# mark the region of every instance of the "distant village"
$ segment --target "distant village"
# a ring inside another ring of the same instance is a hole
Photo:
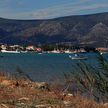
[[[24,52],[22,53],[31,52],[42,52],[42,49],[34,46],[32,45],[28,46],[18,45],[12,45],[2,44],[0,47],[0,51],[3,52],[10,52],[17,53]]]
[[[2,53],[5,52],[10,53],[8,52],[13,53],[25,53],[30,52],[31,53],[35,52],[40,53],[83,53],[90,52],[99,51],[101,50],[97,48],[97,49],[89,47],[77,47],[73,46],[59,45],[37,45],[39,46],[35,45],[14,45],[0,44],[0,50]]]

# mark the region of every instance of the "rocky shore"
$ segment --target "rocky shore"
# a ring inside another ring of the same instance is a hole
[[[69,93],[65,93],[58,91],[60,90],[56,87],[51,86],[44,82],[33,82],[31,81],[18,78],[14,78],[10,76],[5,76],[1,74],[0,75],[0,108],[108,108],[108,104],[98,103],[90,99],[89,100],[84,97],[81,96],[77,94],[75,95]]]

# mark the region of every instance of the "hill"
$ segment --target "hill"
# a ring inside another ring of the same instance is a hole
[[[46,20],[15,20],[0,18],[0,42],[3,42],[9,44],[25,44],[23,43],[32,44],[39,44],[37,43],[46,44],[44,43],[51,44],[63,42],[71,42],[74,44],[87,44],[91,46],[102,47],[106,45],[107,47],[108,31],[108,12],[104,13],[101,13],[89,15],[85,15],[69,16],[58,18]]]

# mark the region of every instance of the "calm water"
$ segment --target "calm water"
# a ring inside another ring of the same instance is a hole
[[[69,58],[69,55],[71,54],[39,54],[33,53],[17,54],[9,54],[4,53],[0,54],[4,56],[3,58],[0,58],[0,68],[3,72],[7,72],[12,73],[16,72],[16,67],[20,67],[23,71],[30,75],[30,76],[33,80],[40,81],[49,81],[54,78],[57,77],[63,78],[63,72],[68,72],[72,71],[74,66],[72,65],[74,65],[78,62],[80,61],[78,60],[73,60]],[[96,54],[94,53],[87,53],[82,55],[86,55],[88,56],[88,60],[85,60],[86,63],[95,65],[97,60],[96,59]],[[108,55],[106,55],[104,56],[108,57]]]

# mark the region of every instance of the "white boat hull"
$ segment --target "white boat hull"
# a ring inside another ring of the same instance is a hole
[[[73,60],[85,60],[89,58],[85,56],[68,56]]]
[[[1,50],[2,53],[21,53],[18,51],[13,51]]]
[[[86,60],[88,58],[86,57],[77,57],[79,58],[72,57],[73,60]]]

